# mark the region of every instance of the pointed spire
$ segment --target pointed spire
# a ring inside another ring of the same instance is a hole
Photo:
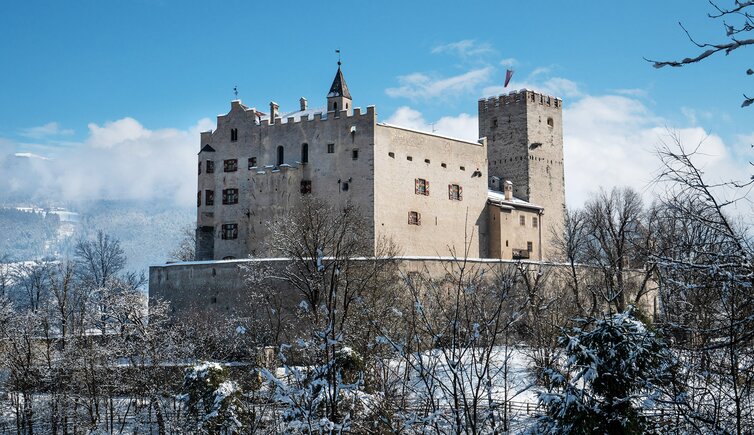
[[[344,78],[340,67],[341,63],[339,59],[338,64],[338,69],[335,77],[327,97],[343,97],[351,99],[351,96]]]

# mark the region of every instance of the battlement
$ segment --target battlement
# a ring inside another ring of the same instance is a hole
[[[537,104],[562,109],[562,99],[550,95],[539,93],[535,91],[527,89],[523,89],[519,91],[513,91],[508,94],[503,94],[495,97],[483,98],[478,101],[479,112],[481,113],[499,107],[516,104]]]
[[[274,127],[286,125],[290,127],[300,123],[334,121],[345,120],[358,121],[363,118],[370,120],[376,119],[376,111],[374,105],[367,106],[365,113],[361,108],[353,108],[352,113],[347,110],[338,111],[337,116],[335,112],[304,110],[297,112],[290,113],[284,117],[279,116],[272,118],[253,108],[244,105],[238,100],[231,101],[231,110],[226,114],[217,115],[217,124],[218,128],[227,121],[227,120],[234,111],[238,111],[244,114],[246,119],[252,121],[252,125],[263,127]]]

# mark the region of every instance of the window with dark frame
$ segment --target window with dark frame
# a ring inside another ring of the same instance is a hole
[[[232,223],[234,224],[223,224],[221,228],[221,235],[223,240],[230,240],[237,239],[238,235],[238,224]]]
[[[222,189],[222,201],[224,205],[237,204],[238,202],[238,188],[230,188],[228,189]]]
[[[415,194],[429,196],[429,182],[425,179],[420,178],[416,178],[415,181]]]
[[[456,184],[449,184],[448,186],[449,198],[451,200],[461,201],[462,199],[462,188],[460,185]]]
[[[538,217],[532,217],[532,226],[533,228],[537,228],[538,226]]]
[[[328,143],[327,146],[327,153],[331,153],[330,154],[334,153],[335,144],[333,143]]]
[[[250,170],[253,168],[257,167],[257,158],[255,157],[250,157],[248,160],[248,169]]]
[[[214,161],[208,160],[206,162],[206,173],[214,173],[214,169],[215,165],[214,166]]]
[[[409,211],[408,214],[408,224],[411,225],[421,225],[421,215],[419,212],[413,211]]]
[[[237,171],[238,168],[237,159],[226,159],[228,160],[224,160],[223,165],[224,172],[233,172]]]
[[[214,190],[205,190],[205,204],[206,206],[210,206],[214,205]]]
[[[309,157],[308,150],[308,145],[307,143],[303,143],[301,149],[301,163],[303,164],[307,164],[309,160],[308,157]]]
[[[238,141],[238,129],[234,128],[232,129],[231,130],[231,142],[235,142]]]
[[[300,190],[301,194],[307,194],[311,193],[312,189],[312,184],[311,180],[302,180]]]
[[[522,215],[519,217],[520,225],[521,226],[525,226],[526,224],[526,217]]]
[[[527,244],[527,250],[528,252],[532,252],[533,250],[533,243],[530,241],[528,241]]]

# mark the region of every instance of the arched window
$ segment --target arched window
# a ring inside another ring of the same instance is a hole
[[[337,102],[334,102],[333,105],[333,111],[337,112],[338,111],[338,107]]]
[[[307,143],[303,143],[301,147],[301,163],[304,164],[308,163],[308,145]]]
[[[284,147],[282,146],[278,146],[277,149],[277,165],[282,165],[284,161]]]

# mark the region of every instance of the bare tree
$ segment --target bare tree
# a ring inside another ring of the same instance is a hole
[[[740,48],[754,44],[754,38],[749,37],[754,29],[754,1],[734,0],[732,7],[721,7],[718,2],[710,0],[713,11],[707,15],[710,19],[722,21],[723,26],[727,40],[713,43],[699,42],[692,37],[690,33],[683,24],[679,22],[680,26],[693,44],[702,51],[697,55],[680,60],[662,61],[652,61],[655,68],[661,68],[666,66],[679,67],[699,62],[722,51],[727,55]],[[744,100],[741,107],[746,107],[754,103],[754,97],[749,97],[744,93]],[[745,71],[748,76],[754,75],[754,71],[750,68]]]
[[[108,280],[116,276],[124,269],[126,262],[126,257],[119,241],[99,230],[96,236],[93,240],[80,239],[75,246],[75,257],[77,264],[77,271],[81,280],[86,284],[92,287],[105,286]]]
[[[196,231],[194,223],[183,227],[181,230],[181,238],[178,244],[170,253],[170,258],[179,261],[191,261],[195,260]]]

